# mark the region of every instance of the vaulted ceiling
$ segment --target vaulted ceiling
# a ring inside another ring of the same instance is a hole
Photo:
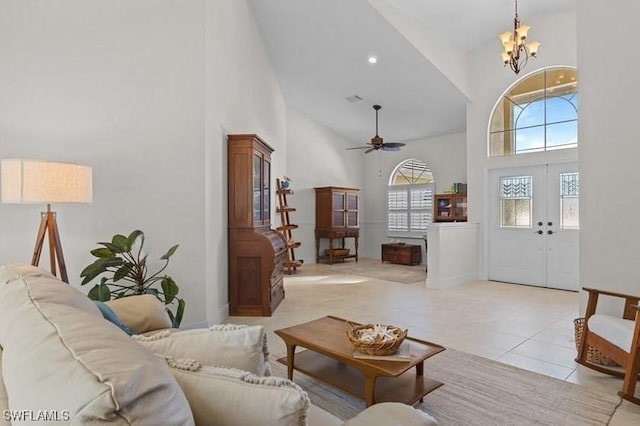
[[[514,3],[510,0],[250,0],[254,15],[287,104],[356,143],[367,142],[375,134],[375,117],[372,104],[381,104],[379,134],[389,143],[464,131],[466,104],[469,100],[467,56],[469,51],[495,39],[497,50],[499,46],[496,35],[512,26]],[[575,8],[576,0],[520,0],[519,11],[525,22],[540,15]],[[374,65],[367,63],[368,56],[377,56],[378,62]],[[350,102],[346,98],[355,95],[362,97],[360,102]]]

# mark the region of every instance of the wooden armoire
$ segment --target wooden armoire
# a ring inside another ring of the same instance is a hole
[[[358,262],[359,236],[359,208],[360,204],[359,189],[340,187],[316,187],[315,191],[316,195],[316,224],[315,228],[316,262],[326,261],[331,264],[338,260],[343,261],[348,258],[354,258]],[[354,238],[354,252],[345,250],[345,238]],[[329,248],[323,254],[320,250],[320,239],[328,239]],[[334,247],[334,240],[338,240],[340,248]]]
[[[271,204],[271,153],[275,150],[255,134],[228,135],[228,223],[230,315],[253,316],[270,316],[284,298],[283,277],[283,265],[286,254],[286,243],[282,235],[270,228]]]

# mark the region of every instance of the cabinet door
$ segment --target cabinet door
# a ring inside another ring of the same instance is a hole
[[[353,194],[347,193],[346,196],[347,211],[346,212],[346,227],[359,227],[359,198],[358,194]]]
[[[441,221],[453,220],[454,212],[455,214],[454,208],[452,203],[453,201],[451,196],[447,195],[435,195],[435,217],[436,221],[440,220]]]
[[[345,209],[346,211],[346,194],[343,192],[333,192],[332,195],[332,227],[346,227]]]

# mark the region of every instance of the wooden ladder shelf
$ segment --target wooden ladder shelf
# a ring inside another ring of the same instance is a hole
[[[297,270],[303,263],[302,259],[296,260],[294,249],[301,246],[301,242],[294,240],[292,236],[292,230],[299,227],[295,224],[291,224],[289,214],[296,211],[296,209],[289,206],[287,200],[287,195],[292,195],[294,191],[282,187],[280,179],[276,177],[276,190],[278,201],[278,205],[277,212],[280,213],[281,226],[276,228],[285,237],[286,245],[286,258],[284,264],[285,269],[289,275],[297,271]]]

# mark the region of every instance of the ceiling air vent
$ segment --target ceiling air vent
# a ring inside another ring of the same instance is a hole
[[[364,99],[356,94],[353,95],[346,98],[346,100],[353,103],[358,102],[363,100]]]

